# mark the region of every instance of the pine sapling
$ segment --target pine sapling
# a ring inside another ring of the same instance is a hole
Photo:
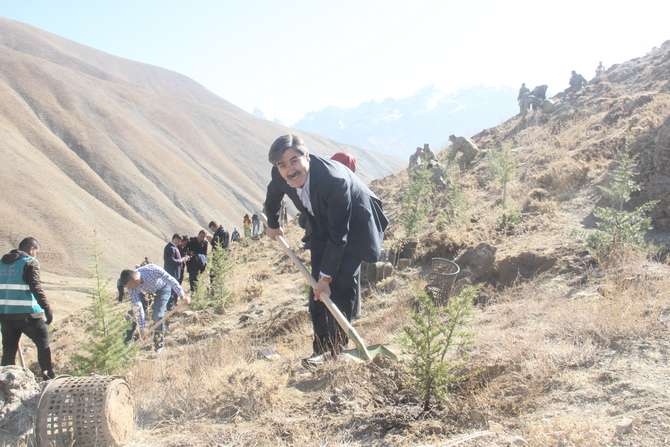
[[[427,170],[418,169],[411,172],[408,188],[404,192],[402,204],[401,219],[405,232],[406,237],[415,237],[427,217],[431,207],[432,186],[432,182],[430,178],[431,173]]]
[[[615,161],[615,165],[610,175],[608,185],[599,187],[610,206],[594,208],[593,214],[598,220],[596,224],[597,229],[589,234],[586,242],[588,247],[600,258],[604,260],[612,259],[621,254],[628,248],[641,248],[645,246],[645,235],[652,227],[649,215],[658,202],[652,201],[644,203],[630,211],[624,209],[625,204],[629,201],[634,193],[640,190],[640,185],[634,180],[637,174],[636,159],[629,154],[628,149],[618,151]]]
[[[129,323],[125,320],[121,306],[115,306],[115,302],[106,282],[102,279],[99,254],[96,249],[94,253],[93,270],[92,276],[94,281],[94,287],[90,295],[92,302],[87,311],[91,318],[91,322],[87,328],[87,334],[90,339],[85,345],[84,351],[73,358],[76,371],[80,374],[98,373],[107,375],[118,374],[128,367],[136,352],[134,345],[124,343],[124,336],[129,327]]]
[[[477,288],[469,286],[456,295],[451,297],[445,306],[437,306],[425,292],[418,293],[418,309],[412,314],[412,324],[404,328],[403,344],[409,357],[409,372],[412,378],[414,388],[422,402],[424,411],[430,410],[432,402],[441,402],[447,399],[449,385],[461,379],[457,371],[462,367],[465,357],[466,348],[471,342],[472,337],[468,327],[474,300],[477,294]]]

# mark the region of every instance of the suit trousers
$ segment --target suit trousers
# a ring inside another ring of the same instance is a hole
[[[331,291],[331,300],[347,319],[350,322],[358,299],[358,286],[361,258],[345,250],[338,272],[333,275],[333,280],[330,285]],[[320,301],[314,301],[313,289],[310,293],[309,309],[312,321],[314,334],[313,343],[313,354],[320,354],[327,351],[337,354],[348,345],[348,338],[346,334],[339,326],[336,320]],[[320,267],[325,248],[325,242],[313,240],[311,250],[311,262],[312,274],[315,280],[319,280]]]

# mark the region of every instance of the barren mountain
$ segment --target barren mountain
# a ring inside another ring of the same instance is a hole
[[[0,243],[4,250],[28,234],[38,237],[44,246],[41,255],[45,268],[58,273],[81,274],[88,265],[95,243],[107,268],[114,269],[139,262],[144,256],[156,259],[166,238],[174,232],[192,234],[213,218],[229,227],[240,226],[242,214],[260,208],[269,176],[267,149],[274,138],[290,129],[257,118],[223,100],[189,78],[164,69],[116,57],[15,21],[0,18],[0,133],[2,140],[0,175],[3,181],[0,199]],[[313,135],[303,133],[311,150],[326,155],[345,149],[357,155],[363,178],[371,179],[391,172],[398,162]]]

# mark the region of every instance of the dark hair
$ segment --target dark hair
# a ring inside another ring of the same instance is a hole
[[[121,272],[118,282],[118,284],[124,287],[128,284],[129,281],[133,278],[135,271],[136,270],[132,270],[126,269]]]
[[[206,231],[203,229],[201,229],[198,233],[198,235],[203,234],[207,235],[206,234]]]
[[[307,148],[301,138],[294,134],[288,134],[278,137],[272,144],[268,154],[269,162],[274,165],[279,161],[286,150],[293,149],[303,155],[307,152]]]
[[[208,225],[208,226],[210,229],[213,228],[218,229],[219,226],[218,225],[216,222],[217,221],[210,221]]]
[[[181,239],[181,236],[179,234],[175,233],[174,233],[171,240],[177,239]]]
[[[20,243],[18,247],[19,250],[26,253],[32,249],[39,249],[39,242],[33,237],[25,237]]]

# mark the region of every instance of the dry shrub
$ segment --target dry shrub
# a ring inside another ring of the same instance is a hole
[[[588,165],[584,163],[576,161],[570,158],[564,158],[564,159],[552,162],[547,167],[536,179],[539,186],[555,194],[560,199],[565,199],[570,198],[570,195],[579,189],[587,180],[589,169]]]
[[[573,291],[564,281],[540,279],[506,289],[496,297],[497,304],[488,307],[479,316],[474,330],[477,336],[475,353],[470,364],[472,374],[461,395],[465,399],[464,408],[471,408],[490,417],[517,417],[528,411],[532,411],[550,391],[563,381],[578,387],[569,377],[562,377],[564,372],[580,368],[588,368],[596,364],[601,354],[613,350],[628,350],[627,341],[650,337],[663,328],[657,319],[670,305],[670,301],[664,292],[670,285],[670,275],[659,273],[660,264],[644,268],[634,263],[626,270],[607,273],[596,283],[567,299]],[[505,372],[486,376],[477,372],[490,370],[492,365]],[[641,275],[638,270],[655,271],[655,275]],[[596,291],[604,289],[609,291],[605,297]],[[587,437],[581,445],[588,445]],[[554,445],[538,443],[533,445]]]
[[[162,355],[149,361],[138,361],[129,374],[129,380],[135,392],[136,410],[140,425],[151,426],[164,422],[179,422],[211,416],[225,417],[225,405],[233,405],[227,415],[230,418],[239,414],[245,417],[265,411],[273,406],[278,381],[282,380],[282,373],[267,370],[268,364],[261,362],[254,362],[251,349],[245,338],[234,339],[219,339],[206,343],[189,346],[182,350],[167,351]],[[212,396],[217,396],[212,404]],[[242,368],[247,372],[241,374]],[[245,399],[242,394],[248,395]]]
[[[385,294],[389,294],[398,289],[398,288],[401,283],[399,279],[394,276],[391,276],[384,279],[377,283],[375,287],[380,293]]]
[[[263,292],[263,285],[256,280],[251,279],[245,287],[244,292],[243,299],[246,301],[252,301],[258,298],[260,298]]]
[[[212,409],[209,413],[217,419],[229,420],[239,416],[248,421],[255,420],[262,414],[272,409],[279,399],[279,385],[276,371],[269,371],[263,368],[247,368],[237,368],[229,374],[227,383],[223,384],[220,392],[213,398]]]
[[[611,430],[603,421],[591,417],[586,418],[581,414],[572,415],[568,414],[545,419],[529,424],[525,427],[524,434],[525,438],[529,445],[534,446],[581,446],[588,447],[602,445],[607,445],[611,434]]]

